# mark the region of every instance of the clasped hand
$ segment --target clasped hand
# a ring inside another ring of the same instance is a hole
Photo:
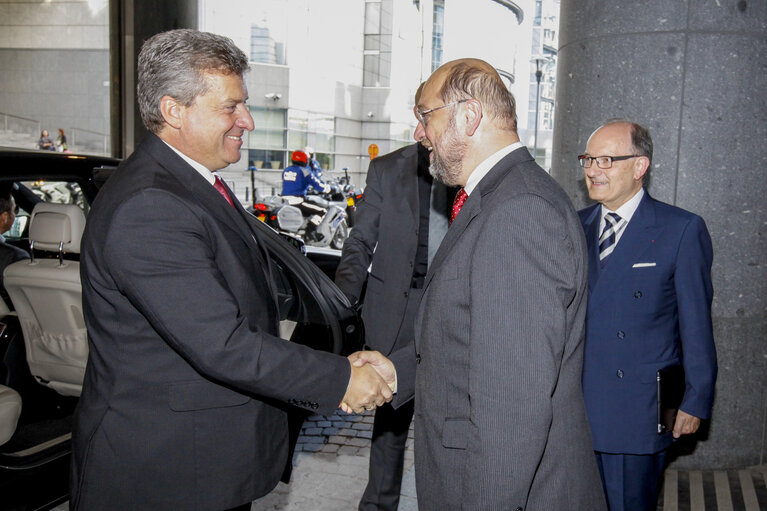
[[[347,389],[340,406],[345,413],[361,413],[366,410],[372,410],[386,402],[391,401],[396,379],[396,374],[393,364],[384,355],[376,351],[360,351],[348,356],[351,366],[351,375]]]

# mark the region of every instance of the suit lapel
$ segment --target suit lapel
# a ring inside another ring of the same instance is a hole
[[[481,180],[469,196],[456,219],[449,228],[428,270],[424,288],[428,286],[435,273],[439,268],[452,250],[457,241],[473,220],[480,212],[482,208],[482,202],[517,165],[532,158],[526,148],[521,148],[511,152],[499,161]]]
[[[418,222],[419,214],[419,200],[418,177],[417,172],[411,171],[418,166],[418,153],[416,145],[412,145],[407,148],[409,149],[402,152],[400,156],[403,161],[397,162],[397,169],[399,173],[397,181],[398,192],[397,194],[402,200],[403,207],[407,209],[410,213],[407,217],[415,226]],[[408,226],[404,226],[403,232],[409,231]]]
[[[654,201],[646,192],[610,257],[606,266],[599,271],[599,278],[593,289],[596,304],[598,299],[605,299],[610,293],[599,294],[600,289],[612,289],[619,285],[630,273],[634,264],[644,259],[646,252],[652,248],[653,240],[657,238],[663,226],[657,225]]]
[[[246,219],[247,213],[236,200],[234,209],[210,183],[155,135],[150,135],[151,138],[146,141],[149,150],[152,155],[183,187],[187,188],[198,201],[217,221],[238,234],[249,248],[248,252],[253,266],[261,269],[264,273],[264,279],[276,304],[276,297],[273,287],[268,255]],[[232,198],[234,195],[225,183],[223,183]]]
[[[601,217],[601,206],[597,204],[584,223],[585,236],[587,241],[588,259],[588,264],[589,270],[588,274],[589,290],[593,290],[599,277],[599,251],[598,246],[599,228]]]

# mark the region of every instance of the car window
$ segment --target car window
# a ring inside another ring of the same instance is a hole
[[[337,321],[336,317],[328,316],[320,302],[290,267],[274,257],[271,257],[271,268],[276,287],[280,320],[280,336],[285,339],[325,351],[334,351],[335,339],[329,323]]]
[[[13,193],[18,209],[14,223],[8,231],[2,234],[11,241],[26,239],[28,231],[29,219],[34,206],[38,202],[46,202],[66,204],[75,204],[79,206],[87,217],[90,207],[81,188],[80,184],[74,181],[57,181],[40,180],[36,181],[25,181],[16,183]]]
[[[264,247],[270,255],[270,269],[275,283],[279,309],[281,337],[313,348],[340,354],[347,354],[361,349],[364,335],[361,321],[356,313],[350,306],[347,299],[328,277],[299,250],[282,239],[269,227],[253,217],[250,223],[261,235],[259,241],[264,241]]]

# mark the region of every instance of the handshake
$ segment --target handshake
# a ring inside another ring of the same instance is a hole
[[[395,389],[396,371],[393,363],[378,351],[358,351],[348,357],[351,365],[351,375],[346,392],[339,407],[346,413],[361,413],[366,410],[372,410],[391,400]]]

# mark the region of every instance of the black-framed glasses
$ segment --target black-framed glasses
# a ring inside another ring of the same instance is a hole
[[[415,112],[418,119],[424,127],[427,125],[426,116],[438,110],[469,101],[472,98],[464,98],[466,99],[459,100],[446,104],[423,111],[416,109]]]
[[[581,167],[590,168],[593,162],[596,162],[597,167],[601,169],[610,169],[612,166],[614,161],[620,161],[643,156],[641,155],[607,156],[598,156],[594,157],[584,154],[578,156],[578,160]]]

